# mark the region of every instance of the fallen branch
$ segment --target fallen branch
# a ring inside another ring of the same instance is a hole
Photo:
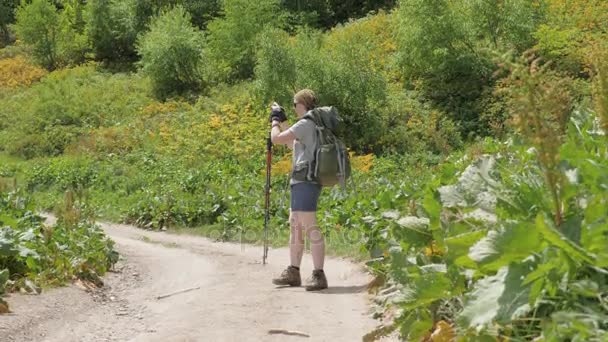
[[[311,336],[307,334],[302,332],[285,330],[283,329],[272,329],[268,331],[268,334],[279,334],[295,336],[305,337],[309,337]]]
[[[167,294],[158,296],[155,298],[158,300],[169,297],[179,294],[195,290],[200,289],[200,286],[191,288],[181,290]]]

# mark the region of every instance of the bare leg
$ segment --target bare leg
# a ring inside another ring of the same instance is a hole
[[[325,253],[325,247],[324,238],[317,224],[316,216],[316,212],[299,212],[299,217],[301,217],[302,224],[306,231],[307,237],[310,242],[313,261],[313,265],[315,270],[323,270],[324,265]]]
[[[290,212],[290,218],[289,220],[291,229],[290,236],[290,256],[291,266],[300,267],[304,251],[304,244],[302,223],[300,219],[300,212]]]

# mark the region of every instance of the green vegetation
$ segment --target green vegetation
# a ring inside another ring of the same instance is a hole
[[[106,219],[131,223],[147,228],[199,233],[216,239],[260,243],[263,216],[264,156],[268,104],[275,99],[288,108],[294,91],[308,86],[318,92],[321,104],[336,105],[345,120],[344,141],[351,147],[356,190],[326,189],[321,198],[319,219],[332,252],[366,259],[377,278],[379,314],[394,317],[393,323],[368,334],[368,340],[398,330],[403,339],[434,341],[600,341],[608,338],[608,270],[608,173],[606,132],[608,128],[608,4],[604,1],[561,0],[449,1],[438,0],[362,1],[194,1],[34,1],[17,6],[1,3],[15,14],[0,17],[0,31],[10,45],[0,51],[0,177],[9,177],[32,196],[39,210],[60,210],[66,194],[78,194],[78,210],[93,211]],[[65,244],[91,243],[87,274],[102,274],[115,256],[99,232],[86,219],[82,225],[61,221],[54,231]],[[287,242],[289,150],[278,146],[274,155],[271,235],[276,246]],[[81,265],[68,270],[46,260],[31,265],[17,257],[30,271],[0,264],[9,279],[54,284],[84,273]],[[31,228],[45,234],[39,219],[16,208],[20,194],[3,194],[10,215],[0,214],[13,239]],[[39,280],[31,275],[34,268],[49,276]]]
[[[179,5],[170,11],[163,13],[151,23],[150,31],[144,34],[138,44],[138,52],[141,56],[141,69],[144,74],[150,76],[155,93],[162,98],[175,94],[183,94],[186,90],[195,91],[201,89],[200,66],[200,51],[202,47],[202,34],[192,26],[190,15]]]
[[[85,206],[82,201],[73,198],[73,193],[68,193],[62,206],[58,211],[60,215],[56,224],[46,225],[43,218],[35,214],[36,206],[24,192],[16,190],[6,191],[3,186],[0,196],[0,295],[7,290],[21,289],[22,291],[38,293],[41,287],[61,285],[74,279],[79,279],[90,282],[98,286],[103,284],[100,278],[118,259],[118,255],[113,248],[113,242],[107,238],[102,230],[91,221],[90,209]],[[8,309],[7,305],[0,297],[0,313],[5,313]]]

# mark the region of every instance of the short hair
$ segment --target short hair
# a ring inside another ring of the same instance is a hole
[[[312,90],[308,89],[303,89],[298,92],[294,95],[294,99],[296,102],[301,104],[305,106],[307,110],[309,110],[314,109],[317,105],[317,98],[315,94]]]

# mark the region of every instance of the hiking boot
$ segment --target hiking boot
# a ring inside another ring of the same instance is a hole
[[[272,281],[274,285],[291,286],[301,286],[301,278],[299,270],[292,266],[288,266],[281,274],[278,278],[274,278]]]
[[[312,274],[312,276],[309,280],[308,283],[305,288],[308,291],[316,291],[328,288],[328,284],[327,279],[323,270],[314,270]]]

